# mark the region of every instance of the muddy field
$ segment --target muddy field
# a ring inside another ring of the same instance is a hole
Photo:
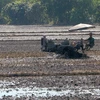
[[[96,28],[74,32],[68,32],[68,29],[72,26],[66,27],[67,26],[62,27],[42,26],[35,26],[29,25],[31,26],[0,26],[1,30],[0,31],[0,100],[99,100],[100,98],[100,34],[100,26],[96,26]],[[85,39],[88,38],[88,34],[91,30],[94,34],[95,42],[95,46],[89,51],[85,51],[85,53],[90,57],[86,59],[85,58],[81,59],[66,59],[54,53],[46,52],[42,52],[41,50],[40,39],[44,34],[47,35],[48,40],[49,39],[53,39],[55,43],[61,43],[61,41],[67,37],[68,38],[72,41],[76,41],[80,39],[81,38]]]

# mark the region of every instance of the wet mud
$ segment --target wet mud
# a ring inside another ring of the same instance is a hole
[[[31,26],[1,26],[0,35],[0,87],[0,100],[99,100],[100,98],[100,42],[99,33],[100,33],[99,29],[100,28],[87,30],[88,31],[82,30],[83,31],[77,33],[74,37],[68,33],[68,28],[70,27],[59,27]],[[42,52],[41,50],[40,39],[43,34],[43,32],[46,34],[49,39],[54,39],[55,43],[60,43],[66,37],[70,38],[72,42],[73,41],[77,41],[80,37],[87,38],[87,35],[89,31],[93,31],[96,35],[95,34],[96,39],[95,46],[89,51],[84,52],[90,57],[86,59],[67,59],[60,57],[57,54],[48,52]],[[84,34],[80,35],[78,35],[82,32]]]

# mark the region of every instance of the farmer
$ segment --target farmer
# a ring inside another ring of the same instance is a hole
[[[47,36],[43,36],[41,39],[41,45],[42,47],[40,48],[44,51],[48,50],[47,49],[47,45],[48,41],[46,37]]]
[[[89,49],[93,47],[94,45],[94,39],[92,35],[92,32],[89,33],[89,38],[86,40],[84,41],[87,41],[85,48],[85,49]]]

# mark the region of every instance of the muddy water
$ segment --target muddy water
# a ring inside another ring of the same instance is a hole
[[[54,27],[52,26],[42,26],[26,25],[19,26],[9,25],[10,26],[6,25],[0,25],[0,40],[40,40],[43,35],[47,35],[47,38],[50,39],[63,39],[67,38],[72,39],[79,39],[81,38],[86,39],[87,37],[87,35],[91,30],[94,34],[94,38],[96,39],[100,39],[100,26],[96,26],[96,28],[84,30],[73,32],[69,32],[68,29],[72,26],[61,26],[63,27],[59,26]]]
[[[17,25],[19,26],[15,25],[0,25],[0,32],[53,32],[51,31],[56,32],[64,32],[64,31],[68,32],[69,28],[73,27],[71,26],[46,26],[32,25]],[[80,31],[90,32],[88,31],[100,32],[100,26],[96,26],[95,28],[85,29],[87,30],[82,30]]]
[[[79,97],[86,95],[94,96],[99,97],[100,97],[100,87],[96,88],[92,87],[86,87],[88,88],[84,87],[72,87],[68,86],[63,88],[55,87],[42,87],[32,86],[36,84],[37,83],[33,82],[33,85],[30,85],[26,87],[23,86],[19,88],[19,87],[16,86],[14,80],[13,82],[5,81],[0,81],[1,85],[0,83],[0,99],[2,99],[4,97],[10,97],[8,96],[15,98],[20,97],[18,98],[22,97],[26,97],[33,96],[35,98],[40,98],[40,97],[44,98],[58,96],[64,96],[68,97],[73,96],[81,96]],[[11,87],[12,85],[12,89]],[[13,88],[14,87],[16,88]]]

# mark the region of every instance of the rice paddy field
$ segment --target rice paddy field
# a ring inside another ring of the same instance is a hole
[[[89,29],[70,32],[68,31],[71,26],[47,26],[25,25],[18,26],[12,25],[0,25],[0,100],[100,100],[100,26],[95,26],[97,27]],[[89,32],[93,32],[93,36],[95,39],[95,46],[90,50],[85,52],[89,57],[90,58],[76,59],[66,59],[52,52],[42,52],[41,49],[40,40],[43,35],[46,35],[48,39],[52,39],[55,43],[61,43],[64,39],[69,38],[71,42],[72,41],[77,41],[81,38],[86,39],[88,38],[88,34]]]

